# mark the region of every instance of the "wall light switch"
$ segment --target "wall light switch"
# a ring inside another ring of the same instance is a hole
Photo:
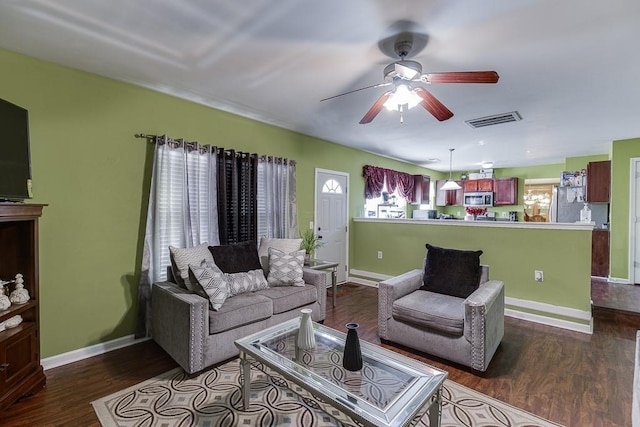
[[[309,224],[309,229],[313,230],[314,226],[314,225],[313,221],[310,221]]]
[[[379,259],[383,259],[383,253],[382,251],[378,251],[377,254],[377,258]]]

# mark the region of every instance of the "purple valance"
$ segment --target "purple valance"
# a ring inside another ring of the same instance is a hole
[[[386,180],[388,190],[392,192],[398,189],[398,193],[409,203],[415,203],[415,183],[413,175],[406,173],[388,169],[367,165],[363,166],[363,176],[365,179],[365,198],[370,199],[380,197]]]

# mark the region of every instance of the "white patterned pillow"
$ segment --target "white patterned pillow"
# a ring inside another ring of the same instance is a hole
[[[208,263],[214,263],[213,257],[206,244],[200,245],[188,248],[177,248],[169,245],[171,263],[173,274],[177,284],[181,287],[193,292],[195,291],[191,285],[189,278],[189,264],[199,266],[204,261]]]
[[[228,280],[230,291],[230,296],[233,296],[241,294],[269,288],[269,285],[266,280],[262,269],[255,269],[247,272],[231,273],[226,273]]]
[[[219,269],[215,263],[208,263],[204,262],[199,266],[193,265],[189,265],[189,276],[191,284],[194,288],[194,292],[204,298],[210,299],[210,308],[217,311],[221,308],[223,304],[230,295],[230,292],[227,275]]]
[[[258,251],[258,255],[265,274],[268,274],[269,270],[269,248],[274,248],[286,253],[289,253],[300,250],[302,241],[300,238],[291,239],[281,238],[272,238],[262,237]]]
[[[267,279],[270,286],[304,286],[303,273],[303,267],[305,251],[301,250],[287,253],[274,248],[269,248],[269,271]]]

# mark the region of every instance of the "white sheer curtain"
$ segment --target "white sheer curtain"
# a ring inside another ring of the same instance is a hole
[[[295,161],[282,158],[263,156],[259,158],[258,169],[258,192],[257,196],[258,208],[258,240],[262,237],[279,238],[297,238],[297,217],[296,182],[296,166]]]
[[[152,175],[138,299],[138,324],[136,330],[136,337],[150,336],[150,307],[151,283],[166,280],[167,276],[166,268],[170,265],[169,246],[182,247],[190,247],[202,244],[219,245],[218,231],[216,147],[170,139],[166,136],[156,137]]]

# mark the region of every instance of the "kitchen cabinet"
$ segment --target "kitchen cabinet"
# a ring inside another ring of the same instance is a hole
[[[518,198],[517,194],[518,190],[518,177],[512,177],[510,178],[497,178],[493,179],[494,197],[494,206],[514,205],[518,205]]]
[[[430,176],[420,175],[414,175],[415,197],[415,204],[429,204],[430,188]]]
[[[13,304],[6,310],[0,312],[0,322],[4,322],[15,316],[21,316],[23,321],[16,326],[0,331],[0,409],[7,407],[23,396],[37,391],[45,385],[46,379],[40,362],[39,329],[39,277],[38,254],[38,220],[45,205],[8,203],[0,203],[0,280],[12,280],[18,272],[23,275],[24,288],[28,290],[30,298],[25,304]],[[15,290],[15,284],[9,284],[10,290]]]
[[[442,190],[442,186],[448,181],[446,180],[437,180],[436,183],[436,206],[462,206],[464,198],[463,195],[465,190],[462,188],[458,190]],[[464,181],[456,181],[461,187]]]
[[[462,181],[463,192],[493,192],[493,179],[479,179],[477,180],[468,180]]]
[[[609,230],[592,230],[592,260],[591,275],[595,277],[608,277],[609,273],[609,251],[610,247],[609,238]]]
[[[609,203],[610,199],[611,179],[611,161],[600,161],[596,162],[590,162],[587,166],[587,201],[592,203],[595,202]]]

